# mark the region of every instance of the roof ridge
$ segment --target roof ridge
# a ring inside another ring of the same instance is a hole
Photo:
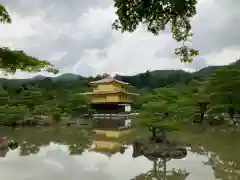
[[[115,81],[116,82],[122,84],[129,84],[129,83],[118,80],[115,78],[109,75],[109,76],[106,77],[102,79],[95,81],[89,82],[92,84],[103,83],[107,83]]]

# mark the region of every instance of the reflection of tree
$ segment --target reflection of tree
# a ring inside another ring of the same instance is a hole
[[[14,142],[15,141],[10,141],[6,138],[4,138],[0,137],[0,157],[5,157],[7,154],[9,150],[13,150],[17,148],[18,148],[18,143]]]
[[[185,128],[180,132],[174,132],[172,138],[177,139],[177,138],[181,139],[184,144],[191,144],[191,148],[190,151],[207,156],[209,156],[209,161],[206,163],[211,166],[214,172],[216,178],[227,180],[232,178],[234,180],[234,178],[238,180],[240,176],[240,171],[239,173],[240,165],[240,158],[239,154],[240,150],[239,141],[239,135],[240,135],[239,131],[230,127],[225,127],[214,129],[202,129],[202,127],[195,126],[191,126],[190,129],[188,125],[185,130]]]
[[[240,174],[236,169],[236,163],[234,162],[230,162],[222,161],[217,154],[213,153],[210,153],[208,161],[204,164],[210,165],[214,171],[214,174],[216,179],[233,180],[238,180],[240,176]]]
[[[24,141],[25,142],[23,142],[19,144],[20,148],[20,156],[27,156],[31,154],[35,154],[39,152],[40,149],[39,146],[38,146],[35,144],[28,143]]]
[[[69,128],[55,129],[48,128],[42,129],[28,128],[24,128],[22,129],[17,129],[14,131],[11,130],[2,132],[1,135],[13,140],[18,143],[19,147],[20,155],[23,156],[27,156],[31,154],[35,154],[39,152],[40,148],[40,147],[47,146],[52,142],[64,145],[67,145],[69,150],[69,154],[80,154],[91,145],[91,141],[83,131],[79,129],[74,129],[69,130]],[[5,156],[8,151],[6,152],[1,151],[0,154],[1,156]]]
[[[153,169],[145,173],[143,173],[133,178],[132,180],[151,180],[155,179],[160,180],[182,180],[186,179],[186,177],[190,174],[184,170],[180,169],[176,170],[175,169],[169,170],[167,170],[166,165],[167,167],[167,163],[170,159],[171,158],[166,158],[160,159],[160,158],[153,161]]]
[[[135,180],[139,180],[144,179],[149,180],[153,179],[166,180],[183,180],[190,174],[184,170],[178,169],[180,170],[171,169],[173,170],[167,170],[167,162],[171,160],[172,159],[181,159],[187,156],[187,151],[185,147],[176,144],[169,141],[164,141],[160,143],[156,143],[151,141],[147,141],[143,139],[136,139],[133,144],[133,152],[132,156],[135,158],[143,155],[144,156],[149,160],[153,162],[153,168],[149,171],[145,173],[139,175],[132,179]]]
[[[6,148],[4,149],[0,149],[0,157],[5,157],[6,155],[9,150]]]
[[[70,144],[69,146],[68,144],[69,154],[74,155],[78,155],[83,153],[86,147],[84,144]]]
[[[208,152],[206,152],[206,150],[202,147],[198,146],[194,146],[190,148],[190,151],[194,153],[197,153],[199,155],[207,156]]]

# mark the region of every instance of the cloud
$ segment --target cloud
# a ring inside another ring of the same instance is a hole
[[[111,0],[80,0],[82,1],[75,0],[71,0],[67,1],[63,0],[40,0],[33,3],[31,0],[12,1],[6,0],[1,0],[0,2],[5,5],[14,12],[15,12],[19,14],[24,18],[26,17],[37,16],[40,14],[44,13],[45,18],[47,21],[51,23],[68,22],[77,20],[78,18],[90,8],[105,8],[109,6],[110,3],[111,5]]]
[[[194,47],[200,51],[200,56],[191,64],[184,64],[180,62],[179,57],[174,55],[174,49],[177,45],[172,38],[169,32],[161,33],[158,37],[149,33],[142,27],[132,34],[128,33],[122,34],[111,29],[111,24],[115,18],[115,15],[112,0],[83,0],[79,1],[75,0],[54,0],[50,1],[46,0],[39,0],[33,3],[29,0],[14,1],[0,0],[9,10],[13,18],[13,24],[9,25],[0,25],[0,44],[2,45],[24,50],[30,55],[35,56],[39,58],[48,60],[59,68],[61,73],[70,72],[80,74],[87,76],[105,72],[111,74],[133,74],[148,70],[161,69],[188,69],[197,70],[208,65],[213,65],[226,64],[239,58],[240,20],[240,13],[238,10],[240,3],[235,0],[217,0],[199,1],[197,9],[197,14],[192,20],[193,29],[194,35],[191,41]],[[35,75],[30,73],[18,73],[12,77],[29,77]]]
[[[232,47],[239,46],[239,42],[238,40],[240,37],[238,31],[240,28],[240,13],[238,9],[240,2],[233,0],[226,1],[222,0],[209,0],[204,2],[200,4],[198,14],[193,24],[194,36],[193,40],[195,45],[199,48],[202,54],[206,54],[210,53],[214,51],[218,53],[227,47],[231,48]]]

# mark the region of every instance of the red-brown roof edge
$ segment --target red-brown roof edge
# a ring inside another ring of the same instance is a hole
[[[90,82],[90,84],[100,84],[105,83],[116,82],[122,84],[129,84],[129,83],[118,80],[112,77],[106,77],[106,78],[96,81]]]

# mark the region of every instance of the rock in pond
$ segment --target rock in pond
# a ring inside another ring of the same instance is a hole
[[[149,159],[150,160],[158,158],[169,158],[180,159],[186,157],[187,153],[187,149],[186,148],[176,144],[177,143],[170,143],[169,141],[166,143],[155,143],[149,142],[145,140],[141,139],[136,139],[133,144],[133,157],[137,157],[143,155]]]

